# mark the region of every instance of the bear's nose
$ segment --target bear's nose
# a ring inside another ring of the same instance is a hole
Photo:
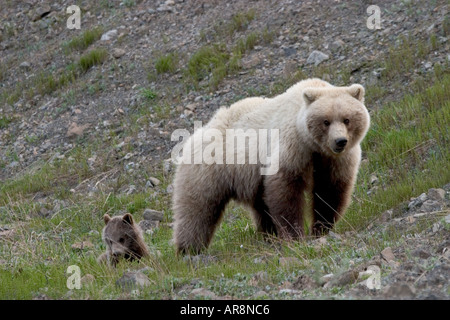
[[[346,138],[339,138],[335,140],[336,145],[341,148],[345,147],[348,141]]]

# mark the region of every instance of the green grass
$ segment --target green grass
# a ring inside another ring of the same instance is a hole
[[[68,64],[62,71],[58,72],[47,70],[38,71],[35,76],[23,82],[17,84],[15,88],[8,93],[5,89],[0,96],[0,100],[11,105],[17,102],[23,96],[27,101],[38,95],[44,95],[51,94],[57,90],[65,87],[70,84],[74,83],[83,73],[85,73],[94,66],[101,64],[107,59],[108,55],[107,51],[101,48],[99,49],[94,49],[81,56],[77,62]],[[100,87],[94,88],[96,92],[103,88]]]
[[[13,120],[11,118],[4,116],[0,116],[0,129],[4,129],[8,127],[9,123]]]
[[[224,43],[218,42],[211,45],[207,45],[203,46],[191,56],[187,64],[186,73],[188,77],[194,85],[197,89],[201,80],[208,80],[208,85],[210,89],[216,90],[223,79],[227,76],[236,74],[241,68],[241,60],[242,56],[250,51],[259,43],[267,41],[264,37],[264,33],[252,32],[242,37],[238,38],[234,43],[232,47],[228,48]]]
[[[69,41],[63,44],[63,51],[67,54],[75,50],[82,51],[89,47],[89,46],[100,38],[103,32],[103,28],[101,27],[96,27],[95,29],[89,30],[84,31],[81,35],[74,37]]]
[[[229,52],[228,54],[224,45],[215,45],[213,46],[205,46],[201,48],[191,56],[187,66],[187,73],[196,85],[205,78],[208,78],[210,84],[214,87],[227,75],[227,64],[230,57]]]
[[[339,224],[340,230],[347,230],[351,228],[360,228],[375,218],[382,212],[397,205],[413,196],[426,191],[430,188],[441,186],[450,181],[450,152],[448,148],[450,141],[449,125],[450,121],[450,76],[448,72],[437,78],[431,86],[413,94],[407,94],[401,100],[390,103],[372,115],[372,126],[362,145],[363,150],[366,154],[369,161],[368,165],[361,168],[354,198],[354,202],[345,218],[345,222]],[[378,175],[382,186],[370,196],[366,196],[370,184],[369,179],[372,174]]]
[[[238,13],[232,16],[231,21],[227,24],[225,29],[230,36],[234,34],[236,32],[244,31],[255,17],[256,16],[256,12],[254,9],[250,9],[250,10],[244,13]]]
[[[86,54],[80,57],[78,64],[80,68],[84,73],[94,66],[102,63],[107,59],[108,55],[106,49],[98,48],[100,49],[94,49],[92,50]]]
[[[148,101],[154,100],[157,96],[156,92],[155,92],[152,90],[147,88],[143,88],[140,93],[143,98]]]
[[[176,53],[170,53],[166,55],[162,55],[156,59],[155,64],[155,69],[158,74],[167,73],[172,73],[176,71],[177,70],[178,62],[178,57]]]

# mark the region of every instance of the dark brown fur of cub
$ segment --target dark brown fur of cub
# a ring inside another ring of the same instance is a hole
[[[148,250],[143,238],[142,231],[139,226],[135,224],[131,214],[129,213],[121,216],[110,217],[107,213],[103,217],[105,224],[102,234],[102,238],[107,246],[107,251],[101,255],[98,259],[99,262],[106,262],[115,267],[120,259],[133,260],[137,260],[149,255]]]

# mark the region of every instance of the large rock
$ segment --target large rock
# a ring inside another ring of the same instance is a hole
[[[69,126],[66,135],[67,138],[73,138],[81,136],[84,133],[85,129],[89,127],[89,125],[81,125],[79,126],[76,122],[72,122]]]
[[[439,189],[434,188],[430,188],[428,192],[428,198],[432,200],[441,201],[445,199],[445,190],[438,188]]]
[[[123,49],[119,48],[115,48],[112,53],[113,57],[117,59],[123,56],[124,54],[125,56],[126,51]]]
[[[215,293],[207,289],[203,288],[197,288],[192,290],[189,296],[190,299],[199,298],[215,299],[216,297]]]
[[[329,56],[321,51],[315,50],[308,56],[306,63],[309,64],[313,64],[316,66],[320,64],[322,62],[329,59]]]
[[[114,29],[107,32],[102,35],[100,40],[103,41],[107,41],[112,40],[116,38],[118,34],[118,31],[115,29]]]
[[[125,290],[130,291],[136,289],[142,288],[150,285],[151,283],[147,276],[140,272],[131,271],[126,273],[120,278],[116,281],[116,285],[122,289]]]
[[[149,209],[145,209],[143,216],[144,220],[155,221],[162,221],[164,216],[164,213],[160,211]]]

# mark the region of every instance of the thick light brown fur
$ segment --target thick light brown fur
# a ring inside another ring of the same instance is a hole
[[[178,252],[198,252],[208,246],[227,203],[232,199],[249,207],[258,231],[276,234],[285,239],[298,239],[304,236],[303,221],[305,207],[304,190],[312,195],[314,224],[312,231],[316,236],[326,233],[345,212],[349,204],[361,157],[360,143],[369,128],[370,118],[364,104],[364,87],[355,84],[349,87],[337,87],[318,79],[308,79],[298,83],[279,96],[268,99],[258,97],[241,100],[227,108],[220,108],[204,129],[198,129],[185,145],[202,135],[205,129],[214,128],[225,134],[226,129],[279,129],[278,161],[280,170],[274,175],[261,175],[261,164],[179,164],[174,182],[173,208],[175,221],[174,228],[174,241]],[[192,155],[204,151],[206,143],[199,147],[193,148]],[[250,147],[241,150],[235,149],[235,155],[247,151]],[[226,148],[226,142],[213,141],[222,147]]]
[[[102,234],[102,238],[107,246],[107,251],[101,255],[98,259],[99,262],[108,262],[111,266],[116,266],[120,259],[133,260],[137,260],[149,255],[148,250],[143,238],[142,231],[140,227],[134,223],[131,213],[126,214],[121,216],[110,217],[107,213],[103,217],[105,224]]]

